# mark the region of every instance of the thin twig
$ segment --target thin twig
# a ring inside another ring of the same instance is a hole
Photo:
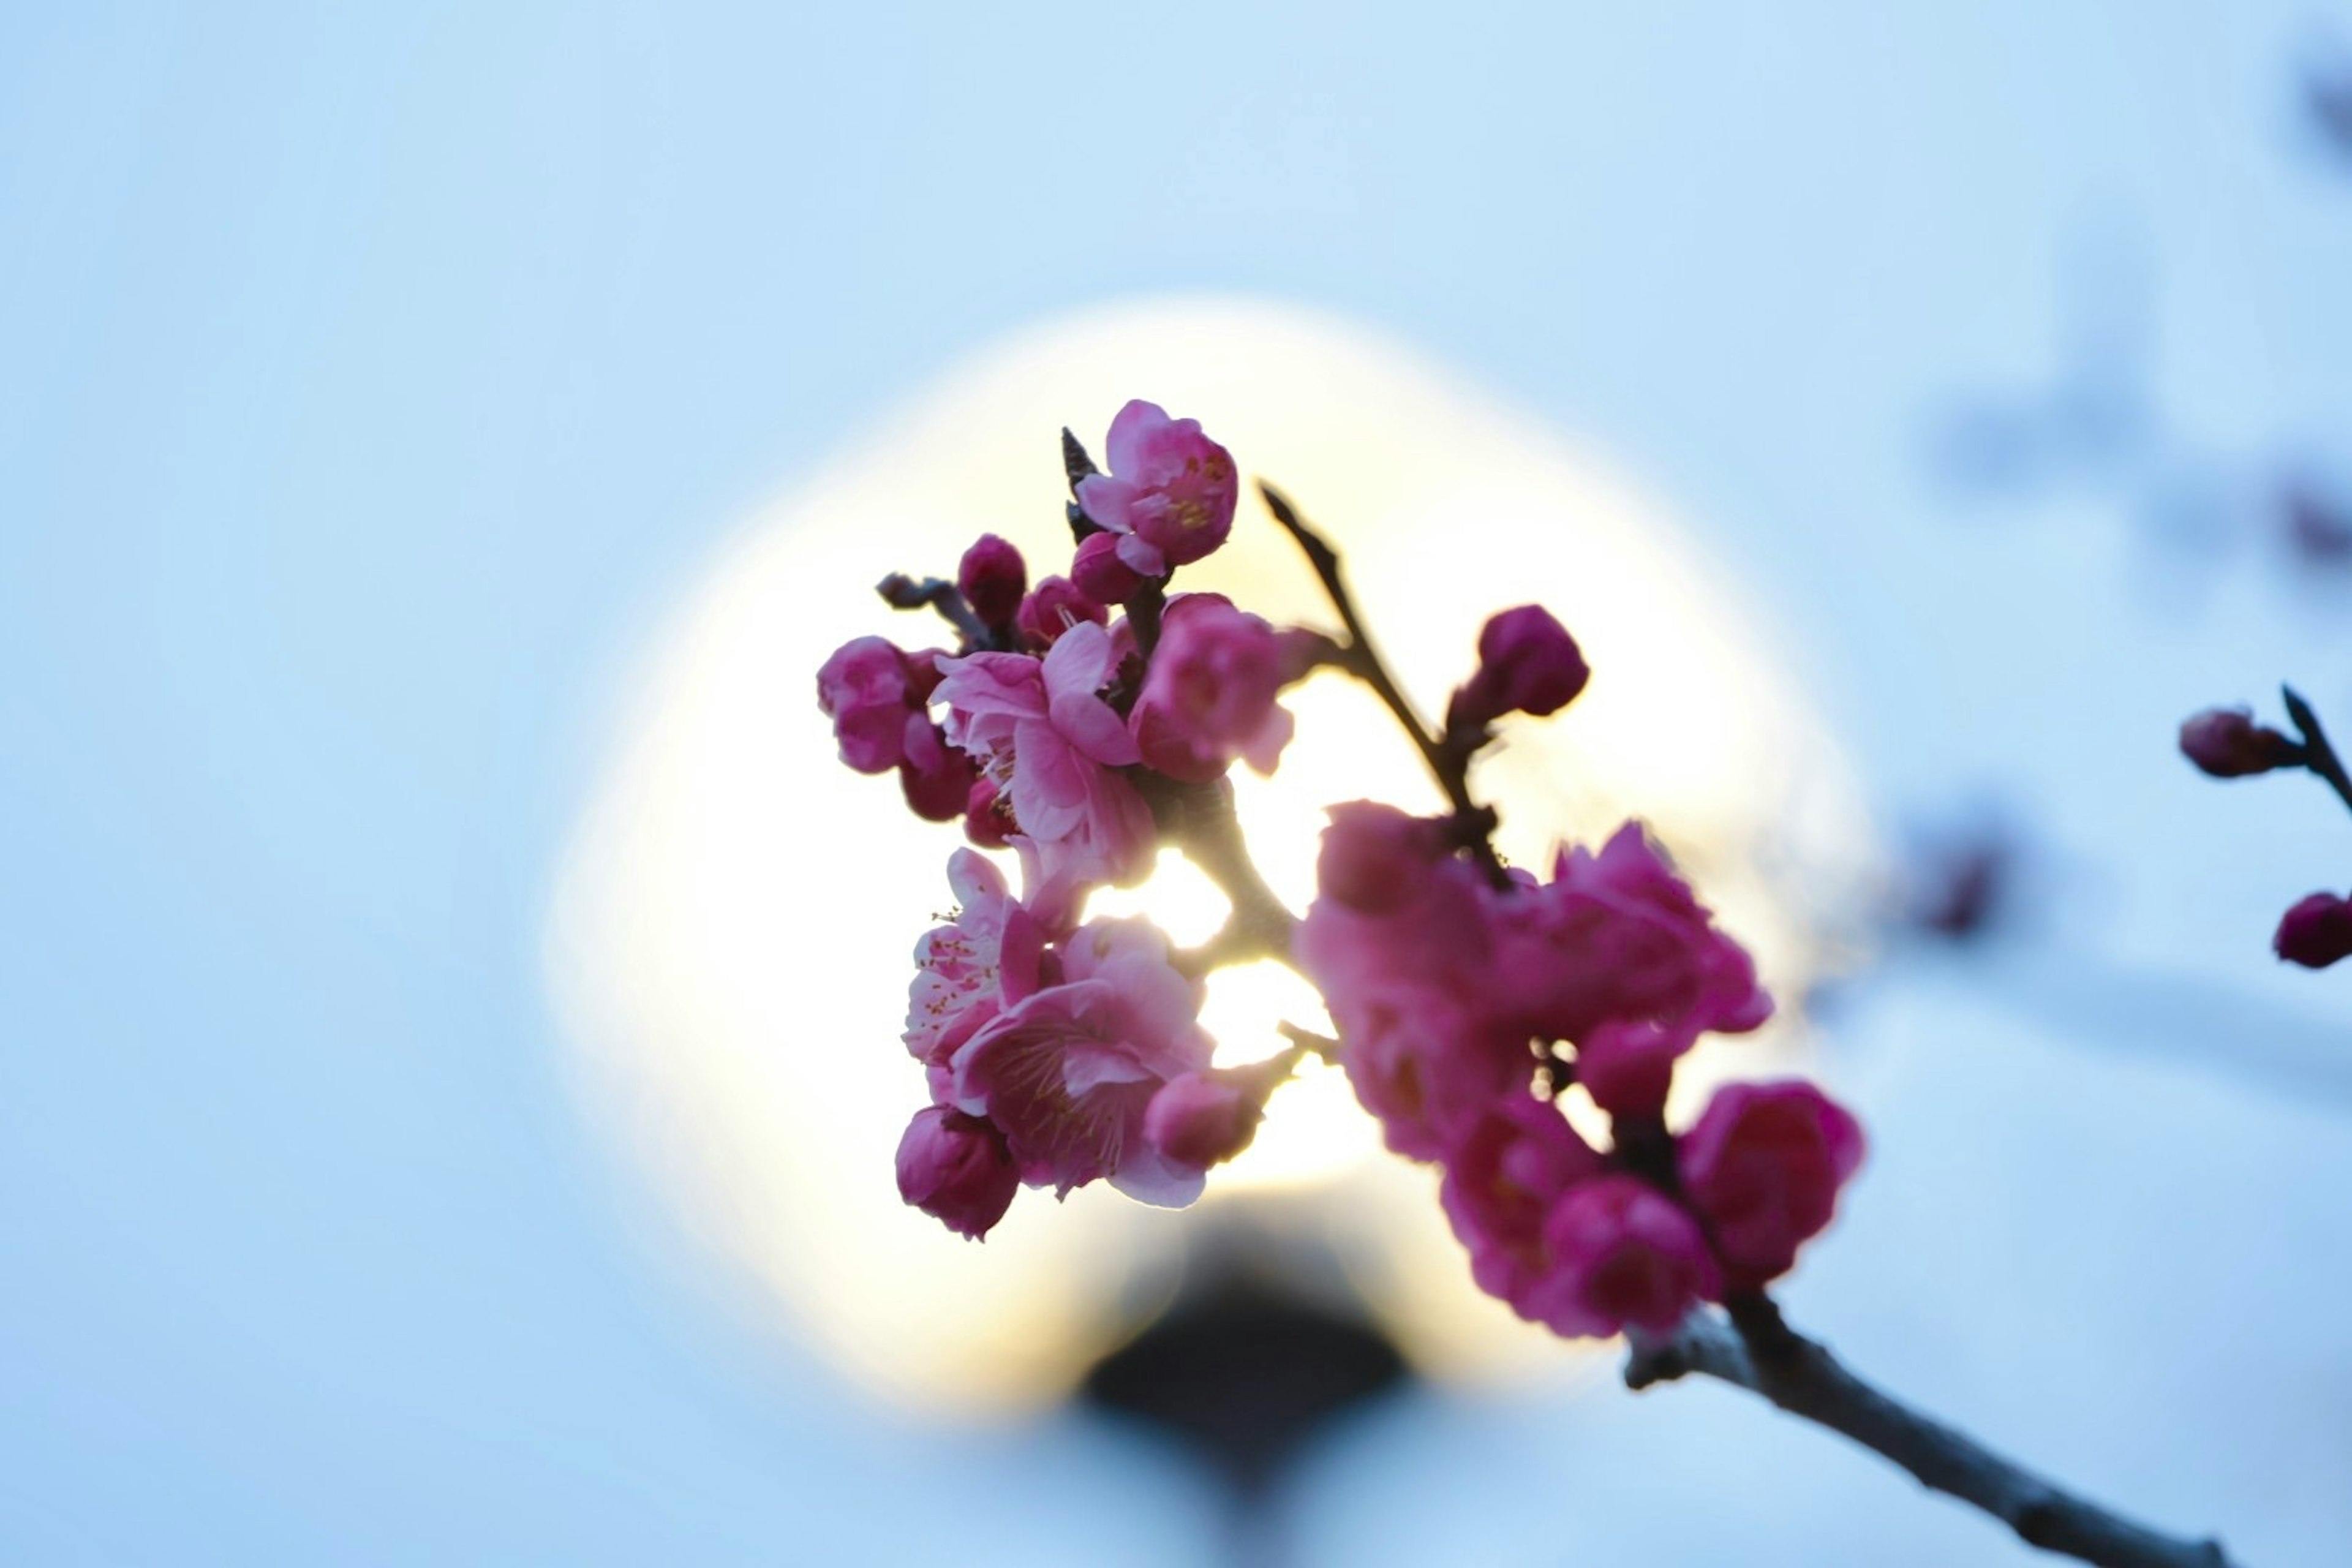
[[[2281,688],[2287,712],[2302,734],[2305,751],[2304,766],[2328,783],[2348,809],[2352,809],[2352,777],[2326,737],[2317,717],[2307,702],[2289,686]]]
[[[1278,1024],[1278,1031],[1297,1048],[1315,1055],[1327,1063],[1337,1064],[1341,1044],[1334,1038],[1286,1021]]]
[[[930,607],[957,629],[970,647],[987,649],[995,647],[991,632],[970,607],[955,584],[938,578],[916,579],[905,574],[893,573],[877,585],[877,593],[894,608],[908,610]]]
[[[1822,1346],[1789,1328],[1774,1304],[1759,1294],[1731,1302],[1727,1313],[1696,1309],[1669,1340],[1636,1344],[1623,1372],[1625,1383],[1635,1391],[1687,1375],[1704,1375],[1755,1392],[1782,1410],[1837,1432],[1903,1468],[1927,1487],[1965,1501],[2006,1524],[2028,1545],[2108,1568],[2231,1568],[2219,1541],[2175,1538],[2132,1521],[2033,1474],[1956,1429],[1914,1411],[1853,1375]]]
[[[1414,744],[1428,769],[1445,794],[1458,822],[1467,825],[1483,823],[1491,831],[1492,816],[1472,799],[1466,783],[1467,753],[1444,747],[1415,710],[1381,658],[1346,586],[1338,552],[1304,521],[1287,498],[1273,485],[1260,480],[1258,488],[1275,519],[1297,543],[1341,620],[1349,639],[1339,651],[1339,665],[1371,688]],[[1500,888],[1509,883],[1485,830],[1469,835],[1470,847],[1492,881]]]

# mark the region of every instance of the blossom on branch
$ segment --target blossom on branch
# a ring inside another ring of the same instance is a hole
[[[1227,450],[1205,436],[1196,419],[1171,419],[1158,405],[1134,399],[1122,407],[1109,427],[1106,448],[1110,472],[1088,475],[1077,482],[1077,500],[1089,521],[1118,537],[1118,557],[1140,577],[1163,577],[1176,567],[1200,560],[1222,545],[1230,532],[1237,500],[1238,475]]]

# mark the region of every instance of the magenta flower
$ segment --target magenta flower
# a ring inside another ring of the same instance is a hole
[[[1525,1311],[1536,1288],[1553,1275],[1557,1267],[1546,1230],[1551,1210],[1570,1187],[1601,1174],[1601,1158],[1573,1131],[1556,1107],[1524,1092],[1492,1102],[1447,1157],[1440,1198],[1454,1232],[1470,1253],[1473,1276],[1483,1289]]]
[[[1145,920],[1126,919],[1091,921],[1046,956],[1045,972],[1059,976],[983,1025],[952,1056],[952,1094],[958,1109],[988,1118],[1002,1130],[1022,1182],[1054,1186],[1059,1194],[1100,1178],[1141,1202],[1180,1207],[1200,1195],[1204,1170],[1162,1152],[1146,1134],[1148,1108],[1164,1084],[1208,1066],[1212,1042],[1197,1023],[1200,986],[1169,964],[1166,938]]]
[[[1553,1271],[1532,1286],[1513,1307],[1565,1337],[1609,1336],[1630,1327],[1662,1336],[1672,1331],[1698,1300],[1720,1298],[1723,1282],[1697,1223],[1682,1207],[1639,1179],[1626,1174],[1607,1174],[1571,1187],[1553,1208],[1545,1224],[1545,1239],[1555,1259]]]
[[[1532,604],[1502,612],[1488,619],[1478,637],[1479,666],[1470,681],[1455,692],[1448,709],[1448,731],[1474,731],[1511,711],[1547,716],[1571,702],[1586,686],[1591,672],[1574,639],[1547,610]]]
[[[1119,557],[1118,547],[1123,535],[1108,532],[1092,533],[1077,545],[1069,578],[1080,593],[1106,606],[1123,605],[1141,584],[1143,578]]]
[[[1396,1152],[1422,1160],[1444,1160],[1484,1112],[1516,1092],[1525,1092],[1535,1064],[1525,1035],[1482,1011],[1454,988],[1396,982],[1330,999],[1340,1034],[1340,1061],[1360,1102],[1381,1121],[1386,1143]]]
[[[2179,726],[2179,743],[2182,753],[2203,773],[2221,779],[2245,776],[2301,764],[2305,756],[2303,746],[2281,731],[2254,723],[2250,708],[2210,708],[2192,716]]]
[[[1082,624],[1104,625],[1109,615],[1105,604],[1089,597],[1066,577],[1053,575],[1041,580],[1023,600],[1015,616],[1016,626],[1028,646],[1043,651],[1055,643],[1066,630]]]
[[[900,765],[931,729],[924,705],[938,679],[929,665],[930,654],[911,658],[885,638],[868,636],[856,638],[834,652],[816,676],[820,710],[833,721],[842,762],[859,773],[879,774]]]
[[[1186,1073],[1169,1081],[1155,1093],[1145,1110],[1144,1130],[1148,1141],[1174,1164],[1203,1169],[1235,1158],[1249,1146],[1263,1118],[1269,1096],[1290,1075],[1290,1061],[1280,1058],[1240,1068],[1213,1068]]]
[[[1826,1227],[1832,1216],[1838,1190],[1861,1164],[1864,1141],[1856,1120],[1808,1082],[1785,1080],[1728,1085],[1719,1089],[1697,1122],[1679,1139],[1677,1164],[1686,1196],[1711,1226],[1718,1257],[1733,1289],[1759,1287],[1791,1268],[1800,1245]]]
[[[957,581],[960,593],[982,624],[993,629],[1013,625],[1026,592],[1025,564],[1016,547],[994,533],[984,533],[969,548],[961,560]]]
[[[937,822],[955,821],[965,815],[978,773],[972,758],[949,745],[942,729],[926,718],[920,725],[909,725],[906,736],[905,754],[898,768],[903,795],[910,810],[922,819]]]
[[[1635,823],[1628,823],[1596,854],[1576,847],[1559,855],[1552,883],[1492,895],[1498,934],[1496,975],[1499,1004],[1539,1037],[1577,1041],[1607,1019],[1644,1020],[1675,1030],[1685,1047],[1703,1031],[1743,1032],[1761,1026],[1772,1010],[1744,949],[1713,926],[1710,915]]]
[[[1140,875],[1148,866],[1154,832],[1148,806],[1116,769],[1139,761],[1138,747],[1122,717],[1097,695],[1112,678],[1118,657],[1110,634],[1091,622],[1078,622],[1055,642],[1042,660],[1024,655],[983,653],[940,661],[945,675],[934,696],[950,706],[945,732],[951,743],[978,758],[984,772],[1000,785],[1019,830],[1035,844],[1045,876],[1075,883],[1120,882]]]
[[[1129,720],[1144,761],[1160,773],[1198,783],[1221,776],[1237,755],[1262,775],[1270,775],[1293,731],[1293,717],[1276,703],[1286,664],[1281,637],[1265,619],[1237,609],[1220,595],[1196,594],[1178,596],[1168,605],[1158,647]]]
[[[1203,434],[1197,420],[1173,420],[1157,405],[1138,400],[1127,403],[1110,425],[1106,448],[1110,472],[1087,476],[1077,486],[1078,502],[1093,523],[1120,537],[1117,554],[1137,574],[1158,578],[1219,548],[1230,531],[1237,500],[1237,473],[1228,452]]]
[[[2352,902],[2326,892],[2315,892],[2292,906],[2282,918],[2274,936],[2273,948],[2279,959],[2314,969],[2325,968],[2352,954]]]
[[[904,1133],[896,1156],[898,1185],[905,1202],[939,1219],[957,1234],[978,1241],[1003,1218],[1018,1189],[1018,1178],[1002,1133],[984,1119],[934,1105],[917,1112]]]

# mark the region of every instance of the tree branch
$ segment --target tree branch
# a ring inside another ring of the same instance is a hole
[[[2327,738],[2314,710],[2292,687],[2281,688],[2286,710],[2301,733],[2305,752],[2304,764],[2307,770],[2327,782],[2348,809],[2352,809],[2352,777]]]
[[[1772,1301],[1759,1294],[1733,1300],[1725,1314],[1699,1307],[1668,1340],[1635,1343],[1622,1374],[1629,1388],[1638,1391],[1687,1375],[1705,1375],[1756,1393],[1784,1411],[1835,1431],[1898,1465],[1926,1486],[1969,1504],[2008,1525],[2027,1544],[2106,1568],[2232,1568],[2219,1541],[2174,1538],[2136,1523],[2040,1478],[1960,1432],[1904,1405],[1850,1373],[1826,1348],[1789,1328]]]
[[[1257,488],[1276,520],[1299,546],[1345,627],[1349,640],[1339,650],[1339,665],[1370,687],[1410,738],[1451,805],[1458,824],[1475,830],[1463,835],[1493,884],[1505,888],[1509,882],[1487,837],[1494,824],[1492,813],[1475,804],[1466,788],[1467,752],[1444,746],[1419,716],[1377,652],[1345,584],[1338,552],[1301,518],[1287,498],[1273,485],[1261,480]]]

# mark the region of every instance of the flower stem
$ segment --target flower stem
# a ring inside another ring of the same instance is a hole
[[[2232,1568],[2219,1541],[2180,1539],[2139,1524],[2041,1478],[1958,1431],[1903,1405],[1849,1372],[1825,1347],[1789,1328],[1775,1304],[1760,1292],[1729,1300],[1723,1314],[1700,1307],[1666,1340],[1634,1343],[1623,1377],[1633,1390],[1697,1373],[1755,1392],[1785,1411],[1829,1428],[1895,1462],[1928,1488],[1947,1493],[2005,1523],[2028,1545],[2106,1568]]]
[[[1303,520],[1285,495],[1272,485],[1260,480],[1258,488],[1275,519],[1298,544],[1344,626],[1349,640],[1340,650],[1339,666],[1370,687],[1413,743],[1451,805],[1457,823],[1474,830],[1463,835],[1490,880],[1500,889],[1509,882],[1488,837],[1495,818],[1471,798],[1466,779],[1468,753],[1443,745],[1414,710],[1377,652],[1345,583],[1338,552]]]
[[[2352,776],[2329,742],[2314,710],[2292,687],[2281,688],[2285,708],[2301,733],[2305,750],[2304,767],[2328,783],[2348,809],[2352,809]]]

